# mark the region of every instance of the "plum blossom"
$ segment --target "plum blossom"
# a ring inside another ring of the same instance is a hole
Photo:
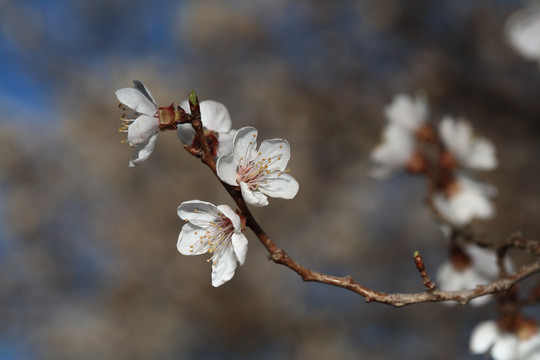
[[[177,247],[180,253],[186,255],[200,255],[208,252],[213,256],[207,261],[212,262],[212,286],[217,287],[232,279],[238,265],[243,265],[247,254],[248,240],[242,232],[245,225],[245,219],[236,213],[227,205],[216,206],[208,202],[195,200],[182,203],[178,209],[178,216],[187,222],[182,228],[178,240]]]
[[[122,124],[118,131],[127,132],[127,140],[130,145],[136,149],[128,166],[133,167],[143,162],[150,156],[154,149],[160,130],[166,128],[176,128],[176,122],[179,116],[172,104],[167,107],[159,107],[148,88],[140,81],[134,80],[134,88],[123,88],[116,91],[115,93],[119,101],[129,109],[123,109],[133,111],[122,115]]]
[[[376,164],[370,173],[373,177],[380,178],[386,177],[399,170],[403,169],[412,158],[415,146],[414,140],[408,131],[398,126],[388,124],[383,131],[383,142],[372,151],[371,156],[372,161]]]
[[[406,168],[414,172],[418,167],[418,163],[415,150],[415,141],[418,135],[424,135],[429,128],[424,126],[427,120],[428,114],[428,109],[427,102],[424,96],[418,96],[414,99],[408,95],[404,94],[398,94],[394,98],[391,104],[385,107],[385,113],[388,122],[383,132],[382,142],[372,151],[371,157],[375,164],[375,168],[371,172],[372,176],[380,178],[386,177],[399,170]]]
[[[540,335],[538,327],[532,320],[527,319],[523,319],[512,329],[504,329],[500,322],[492,321],[485,321],[476,326],[471,336],[470,343],[470,349],[473,354],[484,354],[489,352],[493,359],[498,360],[540,360]]]
[[[286,167],[290,157],[290,148],[288,142],[282,139],[272,139],[263,141],[257,151],[257,130],[252,127],[244,127],[237,132],[234,138],[232,154],[219,157],[216,164],[218,178],[227,184],[240,187],[242,195],[245,201],[254,206],[263,206],[268,205],[267,196],[288,199],[292,199],[297,193],[299,189],[299,183],[287,173]]]
[[[494,197],[497,192],[494,187],[486,184],[480,183],[462,175],[455,178],[452,182],[448,184],[444,190],[434,193],[433,198],[433,203],[440,215],[444,217],[447,221],[456,226],[463,226],[475,219],[488,219],[494,216],[495,209],[489,198]]]
[[[473,289],[478,285],[483,285],[488,284],[497,279],[499,272],[497,264],[497,257],[494,251],[490,249],[480,247],[474,244],[468,244],[462,248],[455,246],[452,249],[450,260],[442,264],[439,268],[437,274],[438,287],[442,290],[456,291]],[[483,305],[491,299],[491,296],[483,296],[475,298],[470,302],[472,305],[479,306]],[[505,258],[505,266],[507,271],[513,271],[514,266],[509,258]],[[444,304],[454,305],[456,302],[445,302]]]
[[[393,99],[391,104],[385,107],[385,115],[390,125],[395,125],[400,127],[412,134],[420,128],[427,120],[429,113],[427,101],[424,95],[417,95],[415,99],[406,94],[397,94]]]
[[[439,124],[439,133],[448,151],[455,159],[459,165],[467,168],[481,170],[491,170],[497,167],[497,160],[495,154],[495,149],[491,142],[483,138],[475,137],[471,125],[467,122],[461,119],[457,120],[449,116],[445,116]]]
[[[216,137],[218,145],[217,152],[213,155],[218,156],[232,153],[232,143],[236,130],[231,129],[232,123],[231,118],[227,109],[224,104],[211,100],[204,100],[199,103],[202,123],[205,129],[205,137]],[[193,144],[195,132],[191,124],[182,124],[178,126],[178,136],[183,143],[188,146]],[[191,112],[188,100],[186,100],[179,105],[188,113],[191,114]]]
[[[540,61],[540,3],[537,3],[529,7],[518,11],[511,15],[506,23],[505,32],[507,40],[510,44],[520,55],[529,60],[533,60]]]

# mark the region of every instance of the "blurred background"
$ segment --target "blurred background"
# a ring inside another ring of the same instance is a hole
[[[290,1],[286,0],[179,1],[101,0],[88,1],[0,0],[0,359],[476,359],[468,353],[468,339],[474,324],[495,317],[494,304],[479,308],[425,304],[396,309],[386,305],[368,304],[359,296],[342,289],[302,281],[294,272],[268,261],[265,250],[248,230],[250,245],[247,260],[229,283],[213,289],[205,256],[185,257],[176,252],[176,240],[182,224],[175,211],[180,202],[195,199],[234,205],[215,178],[199,161],[186,153],[174,132],[163,133],[150,160],[135,168],[127,168],[132,150],[120,141],[126,136],[118,132],[120,112],[114,90],[132,86],[132,78],[145,82],[161,105],[181,103],[194,88],[201,99],[217,100],[227,105],[235,128],[251,125],[258,129],[260,139],[279,137],[289,140],[292,150],[291,173],[302,185],[295,200],[271,200],[270,206],[253,210],[260,223],[278,245],[306,267],[336,275],[353,275],[361,284],[386,292],[415,292],[423,289],[412,259],[413,251],[420,250],[432,275],[446,256],[445,240],[424,204],[424,181],[403,174],[382,182],[369,178],[369,152],[378,143],[384,122],[383,109],[397,92],[428,94],[433,121],[447,114],[466,117],[481,134],[497,144],[500,169],[478,177],[499,187],[496,219],[475,226],[496,241],[517,230],[539,239],[540,113],[540,72],[537,64],[520,59],[502,39],[506,17],[525,3],[515,0]]]

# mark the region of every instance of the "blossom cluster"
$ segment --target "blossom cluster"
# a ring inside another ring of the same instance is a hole
[[[492,186],[478,182],[463,172],[467,170],[491,170],[497,167],[494,146],[486,139],[474,135],[471,125],[464,120],[446,116],[439,122],[437,129],[428,120],[429,112],[426,98],[422,96],[413,97],[399,93],[385,110],[386,117],[388,121],[383,133],[383,141],[372,151],[372,159],[376,165],[372,173],[375,177],[386,177],[400,170],[405,170],[411,173],[426,175],[433,186],[432,203],[445,221],[454,226],[463,226],[475,219],[487,219],[493,217],[495,210],[490,200],[496,193],[496,189]]]
[[[509,307],[505,308],[504,301],[499,301],[500,319],[485,321],[477,325],[473,330],[470,341],[470,351],[475,354],[489,354],[494,360],[540,360],[540,328],[536,322],[521,313],[516,295],[517,289],[513,288],[505,301],[510,303]],[[506,24],[505,34],[508,42],[514,50],[526,59],[540,62],[540,3],[534,3],[527,8],[515,12],[508,20]],[[464,278],[469,280],[468,287],[475,282],[480,283],[488,282],[495,274],[493,265],[486,268],[486,264],[493,264],[495,259],[492,254],[485,254],[474,248],[468,248],[468,258],[473,260],[477,265],[471,266]],[[453,271],[449,267],[440,270],[439,276],[449,278],[453,277],[449,273]],[[507,272],[514,266],[508,261],[505,265]],[[483,302],[482,298],[477,298],[478,300]],[[481,276],[488,277],[482,280]]]
[[[385,109],[386,125],[383,131],[382,141],[372,152],[371,157],[375,164],[371,174],[377,178],[386,178],[399,171],[423,176],[428,180],[430,206],[441,221],[441,228],[448,239],[449,257],[438,269],[436,287],[448,291],[468,290],[491,283],[506,273],[512,273],[516,267],[507,255],[501,260],[493,250],[459,238],[455,234],[476,219],[489,219],[496,213],[491,200],[496,194],[495,187],[478,181],[471,176],[473,171],[494,170],[498,165],[494,147],[490,141],[476,135],[468,122],[446,115],[436,124],[429,121],[429,111],[426,98],[422,95],[414,97],[399,93]],[[503,312],[500,321],[487,321],[477,326],[473,332],[470,344],[471,352],[479,354],[489,353],[495,360],[510,359],[540,359],[540,336],[537,324],[514,311],[508,314]],[[490,301],[493,296],[483,296],[472,299],[471,306],[481,306]],[[451,305],[456,302],[444,302]]]
[[[237,131],[233,129],[230,115],[225,105],[215,101],[207,100],[195,103],[186,100],[175,109],[173,104],[167,107],[159,107],[147,87],[139,81],[134,81],[135,87],[116,90],[116,95],[122,107],[130,113],[123,115],[120,131],[127,132],[127,142],[136,149],[130,163],[131,168],[147,160],[153,151],[160,131],[167,130],[177,130],[178,137],[190,152],[197,154],[201,153],[202,141],[208,147],[212,156],[216,158],[216,170],[218,178],[224,183],[239,190],[245,203],[258,207],[269,205],[268,197],[293,199],[299,190],[299,184],[288,172],[287,165],[290,158],[290,147],[288,141],[281,139],[273,139],[265,140],[257,147],[257,130],[252,127],[244,127]],[[186,255],[198,255],[210,252],[211,258],[207,260],[212,263],[212,285],[218,287],[232,278],[238,265],[243,265],[246,257],[248,242],[244,234],[246,219],[239,211],[235,211],[227,205],[215,205],[204,201],[194,200],[183,202],[178,209],[178,216],[187,222],[183,227],[178,238],[177,247],[180,253]],[[192,106],[198,107],[204,131],[204,139],[199,139],[188,117],[192,115]]]

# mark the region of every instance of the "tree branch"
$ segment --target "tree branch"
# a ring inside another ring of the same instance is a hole
[[[237,205],[242,214],[246,217],[246,226],[252,230],[269,253],[268,258],[278,264],[284,265],[294,271],[306,282],[318,282],[350,290],[364,297],[367,302],[376,302],[391,305],[397,307],[419,303],[447,301],[455,301],[464,305],[476,297],[508,291],[512,286],[530,276],[540,272],[540,260],[525,266],[515,273],[501,278],[487,285],[479,285],[474,289],[458,291],[444,291],[435,289],[435,284],[427,277],[427,272],[423,275],[420,266],[415,256],[415,261],[418,269],[421,273],[426,291],[415,293],[388,293],[376,291],[363,286],[354,280],[352,276],[339,277],[318,272],[310,269],[298,263],[272,241],[253,216],[243,198],[239,187],[229,185],[220,180],[217,174],[215,162],[210,155],[204,139],[202,124],[192,123],[196,131],[196,135],[202,145],[204,155],[201,159],[212,171],[220,181]],[[509,242],[509,246],[523,248],[535,254],[540,254],[540,243],[530,240],[526,240],[520,237],[512,236]]]

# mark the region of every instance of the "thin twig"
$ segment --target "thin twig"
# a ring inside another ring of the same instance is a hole
[[[415,264],[422,278],[422,281],[425,288],[428,293],[432,293],[436,288],[435,284],[430,278],[422,258],[419,252],[417,250],[414,254],[414,258]]]
[[[514,285],[532,275],[540,272],[540,260],[525,266],[515,273],[501,278],[487,285],[478,285],[475,289],[456,291],[443,291],[435,289],[435,285],[427,276],[426,272],[424,285],[428,291],[416,293],[388,293],[376,291],[363,286],[354,280],[352,276],[339,277],[318,272],[310,269],[298,263],[274,243],[258,223],[251,213],[242,196],[239,187],[229,185],[219,180],[233,199],[241,212],[246,218],[246,226],[252,230],[269,253],[269,259],[278,264],[284,265],[298,274],[306,282],[318,282],[350,290],[364,297],[366,302],[376,302],[391,305],[397,307],[413,304],[429,302],[454,301],[465,304],[475,298],[490,294],[501,293],[509,290]],[[217,177],[216,165],[205,142],[202,124],[192,124],[203,149],[204,156],[200,160],[207,165]],[[537,242],[534,247],[515,240],[513,246],[534,248],[535,252],[539,249]]]

